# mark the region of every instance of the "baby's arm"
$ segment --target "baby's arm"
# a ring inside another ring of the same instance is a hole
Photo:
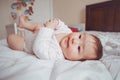
[[[49,59],[48,55],[49,57],[48,53],[49,51],[50,41],[53,39],[51,39],[54,31],[53,30],[49,28],[43,27],[43,29],[42,27],[40,31],[39,31],[37,36],[34,42],[33,47],[33,51],[35,55],[39,58],[44,59]]]
[[[43,27],[40,29],[36,38],[33,45],[33,51],[38,58],[45,59],[49,59],[49,55],[50,51],[49,53],[50,46],[50,43],[52,40],[53,35],[56,24],[57,26],[57,21],[53,19],[54,20],[49,20],[49,21],[45,23],[45,27]]]

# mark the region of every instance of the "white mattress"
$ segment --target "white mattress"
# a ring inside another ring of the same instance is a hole
[[[8,46],[5,39],[0,41],[0,80],[120,80],[120,37],[120,33],[107,33],[91,31],[89,32],[88,32],[96,35],[101,38],[102,42],[102,43],[104,46],[104,55],[102,59],[98,61],[94,60],[91,60],[82,62],[78,61],[58,60],[54,61],[50,60],[41,60],[37,58],[33,55],[20,51],[11,50]]]

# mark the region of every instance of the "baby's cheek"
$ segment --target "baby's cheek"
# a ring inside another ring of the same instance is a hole
[[[74,56],[74,52],[72,51],[68,51],[67,53],[69,57],[70,57]]]
[[[71,54],[69,50],[65,50],[67,51],[64,53],[66,58],[70,58],[71,56]]]

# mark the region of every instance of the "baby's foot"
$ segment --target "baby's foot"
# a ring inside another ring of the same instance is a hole
[[[24,15],[20,15],[19,18],[19,23],[18,27],[23,28],[25,27],[25,22]]]

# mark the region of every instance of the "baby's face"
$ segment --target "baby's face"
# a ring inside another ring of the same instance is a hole
[[[60,45],[62,49],[64,55],[66,59],[71,60],[88,60],[96,58],[95,49],[94,51],[95,47],[94,44],[95,46],[95,40],[94,42],[93,36],[92,36],[89,34],[82,33],[78,32],[74,33],[72,33],[68,35],[61,40]]]

